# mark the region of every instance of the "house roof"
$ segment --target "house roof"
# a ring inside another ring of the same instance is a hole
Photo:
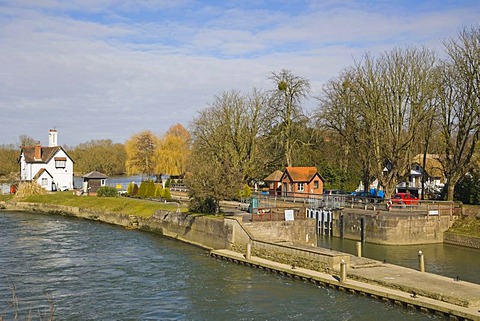
[[[269,182],[277,182],[281,181],[282,175],[283,177],[283,172],[279,170],[276,170],[264,179],[264,181]]]
[[[440,156],[436,154],[427,154],[426,157],[426,161],[424,170],[428,173],[429,176],[434,177],[442,177],[443,175],[443,166],[441,162],[440,161]],[[423,167],[423,154],[417,154],[413,159],[413,163],[416,163]]]
[[[26,147],[22,147],[21,152],[22,153],[23,152],[25,158],[25,162],[28,163],[48,163],[57,153],[57,152],[61,150],[74,162],[73,160],[68,154],[61,146],[49,147],[41,147],[41,159],[36,161],[35,156],[35,146],[28,146]]]
[[[44,172],[45,173],[48,174],[52,179],[53,177],[45,168],[41,168],[35,175],[32,179],[32,180],[36,180],[40,178]]]
[[[88,173],[81,177],[84,177],[82,178],[95,179],[104,179],[108,178],[108,176],[104,174],[97,171],[93,171],[89,173]]]
[[[310,182],[317,174],[321,180],[324,181],[323,177],[319,174],[316,168],[317,167],[286,167],[285,171],[284,173],[288,175],[290,178],[292,182]]]

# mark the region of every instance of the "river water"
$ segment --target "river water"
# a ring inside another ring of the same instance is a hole
[[[164,237],[135,230],[126,230],[120,227],[79,219],[36,214],[0,211],[0,317],[5,316],[7,320],[13,320],[12,309],[6,306],[13,296],[11,286],[15,285],[21,321],[25,319],[28,311],[36,313],[49,307],[48,296],[56,309],[55,320],[390,320],[445,320],[440,316],[414,311],[377,300],[314,285],[260,270],[212,259],[205,250]]]

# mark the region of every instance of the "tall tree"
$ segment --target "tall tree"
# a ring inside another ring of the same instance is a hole
[[[479,139],[480,123],[480,27],[473,27],[469,29],[465,29],[458,33],[458,38],[443,42],[449,58],[442,65],[441,89],[439,96],[443,142],[445,156],[441,159],[447,181],[447,200],[453,200],[455,186],[460,179],[469,171],[474,153]]]
[[[17,176],[21,172],[17,161],[19,156],[19,151],[12,143],[7,145],[0,145],[0,177],[6,177],[10,179]]]
[[[329,136],[329,140],[333,143],[339,139],[341,143],[337,145],[337,150],[341,150],[343,153],[342,157],[338,158],[336,166],[342,164],[343,175],[349,180],[347,173],[352,172],[352,168],[361,164],[362,173],[361,177],[363,182],[364,190],[368,190],[372,177],[374,159],[371,141],[368,137],[368,128],[365,119],[361,116],[360,103],[357,99],[356,95],[355,71],[352,69],[346,69],[340,73],[338,77],[331,80],[323,87],[323,94],[320,98],[320,110],[318,117],[321,125],[324,125],[335,133]],[[359,184],[357,180],[354,184]]]
[[[127,141],[125,145],[127,157],[126,164],[126,169],[128,174],[141,174],[149,178],[154,174],[157,160],[156,156],[156,152],[159,142],[158,137],[150,131],[146,130],[139,133],[135,134]]]
[[[356,63],[356,98],[360,106],[360,116],[364,119],[367,130],[366,138],[370,141],[374,164],[373,173],[385,190],[387,195],[393,193],[397,184],[408,177],[410,165],[412,161],[414,150],[420,134],[419,126],[430,114],[433,107],[435,76],[434,70],[436,63],[435,55],[430,50],[411,47],[406,49],[395,49],[381,55],[377,60],[367,55],[362,63]]]
[[[98,171],[108,175],[116,175],[125,173],[126,152],[124,144],[114,143],[109,139],[104,139],[100,140],[93,140],[78,145],[69,152],[70,156],[75,160],[75,171],[79,173],[87,173],[91,171]]]
[[[184,176],[186,169],[186,163],[190,153],[190,133],[180,124],[176,124],[169,129],[159,143],[157,151],[157,159],[156,174],[167,174],[173,176]]]
[[[297,138],[294,134],[294,123],[301,120],[304,116],[303,110],[301,105],[303,101],[309,97],[310,91],[310,83],[307,79],[295,75],[289,70],[284,69],[279,72],[273,72],[270,78],[276,87],[272,92],[270,104],[270,117],[272,124],[271,128],[273,129],[271,133],[272,138],[278,143],[283,153],[284,161],[284,165],[289,166],[293,166],[293,151]]]
[[[19,136],[19,147],[26,146],[36,146],[34,145],[38,142],[35,139],[27,135],[24,134]]]
[[[243,95],[236,91],[223,93],[215,98],[210,107],[200,112],[199,116],[193,121],[191,133],[193,140],[192,152],[188,168],[187,183],[189,187],[190,195],[193,200],[192,204],[200,206],[209,202],[213,204],[214,210],[218,210],[218,200],[235,198],[244,183],[256,178],[264,163],[257,139],[261,134],[265,124],[264,114],[267,100],[262,92],[254,91],[252,95]]]

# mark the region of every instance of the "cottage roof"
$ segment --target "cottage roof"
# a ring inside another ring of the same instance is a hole
[[[442,177],[443,175],[443,166],[441,162],[440,161],[440,156],[436,154],[427,154],[426,157],[426,161],[424,170],[427,172],[430,177]],[[413,163],[416,163],[423,167],[423,154],[417,154],[413,159]]]
[[[276,170],[264,179],[264,181],[269,182],[280,182],[283,175],[283,172],[279,170]]]
[[[41,159],[35,159],[35,146],[28,146],[26,147],[22,147],[21,152],[22,153],[23,152],[25,158],[25,162],[28,163],[48,163],[57,153],[57,152],[61,150],[71,159],[71,158],[68,154],[61,146],[49,147],[41,147]]]
[[[45,168],[41,168],[35,175],[33,178],[33,180],[36,180],[41,177],[43,173],[44,173],[48,174],[52,179],[53,177]]]
[[[284,173],[289,176],[292,182],[309,182],[317,175],[323,182],[324,180],[318,172],[316,168],[317,167],[286,167],[285,171]]]
[[[97,171],[93,171],[89,173],[88,173],[81,177],[84,177],[82,178],[95,179],[104,179],[108,178],[108,176],[104,174]]]

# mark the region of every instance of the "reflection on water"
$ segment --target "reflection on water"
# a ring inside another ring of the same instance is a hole
[[[454,278],[458,275],[461,280],[463,280],[480,284],[480,273],[476,267],[480,266],[480,250],[471,248],[466,248],[458,246],[446,244],[406,245],[399,246],[362,243],[362,256],[374,259],[415,269],[418,269],[418,252],[423,251],[425,259],[425,268],[427,272],[438,274]],[[356,241],[325,236],[320,236],[318,246],[349,253],[356,255]]]
[[[51,295],[56,308],[56,320],[392,320],[443,320],[439,317],[401,308],[384,302],[313,285],[259,270],[212,259],[204,250],[156,235],[95,222],[70,218],[22,213],[0,213],[0,314],[8,314],[7,319],[12,320],[11,310],[4,312],[4,303],[11,299],[11,290],[8,284],[15,284],[22,316],[30,309],[36,310],[49,307],[44,293]]]

